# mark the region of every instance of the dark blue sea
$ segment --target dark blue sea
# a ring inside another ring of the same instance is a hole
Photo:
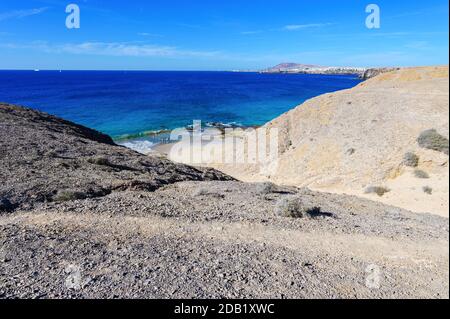
[[[141,72],[116,71],[0,71],[0,101],[21,105],[44,111],[106,133],[117,139],[126,136],[134,136],[144,132],[170,129],[187,126],[194,120],[200,120],[204,123],[211,122],[248,126],[255,126],[264,124],[308,99],[321,94],[353,87],[360,82],[356,76],[240,73],[232,72]]]

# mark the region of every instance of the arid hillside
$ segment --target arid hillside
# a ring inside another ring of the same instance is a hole
[[[448,216],[449,176],[448,156],[449,118],[449,77],[448,66],[438,67],[408,68],[378,75],[351,89],[323,95],[312,99],[267,124],[267,128],[279,128],[279,163],[277,171],[267,178],[259,173],[259,167],[252,165],[225,166],[217,164],[213,166],[239,179],[246,181],[259,181],[268,180],[285,185],[305,186],[318,190],[355,195],[368,198],[417,212],[428,212]]]

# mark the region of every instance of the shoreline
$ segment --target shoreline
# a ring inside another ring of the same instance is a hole
[[[168,156],[172,146],[180,142],[180,139],[176,140],[171,140],[171,133],[177,130],[185,130],[185,134],[192,134],[192,126],[188,126],[183,128],[176,128],[172,130],[149,131],[149,133],[131,134],[129,136],[120,138],[113,138],[114,142],[119,145],[124,146],[131,149],[146,155],[156,152]],[[240,129],[244,131],[251,129],[258,129],[262,125],[253,125],[245,126],[234,123],[211,122],[202,127],[202,134],[208,134],[216,138],[219,136],[224,136],[226,129]],[[206,141],[204,145],[209,144]]]

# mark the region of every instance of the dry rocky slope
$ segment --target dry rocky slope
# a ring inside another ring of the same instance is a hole
[[[276,183],[311,188],[317,190],[356,195],[418,212],[428,212],[448,217],[449,211],[448,199],[449,193],[448,139],[449,135],[449,80],[448,66],[437,67],[407,68],[379,74],[368,80],[351,89],[323,95],[309,100],[264,126],[279,129],[279,164],[277,170],[269,177],[261,175],[259,167],[254,165],[231,167],[220,165],[213,166],[244,181],[260,181],[269,180]],[[430,140],[436,147],[422,143],[423,135]]]
[[[105,135],[48,115],[3,103],[0,107],[0,298],[252,298],[449,298],[449,230],[448,219],[430,214],[418,214],[356,197],[314,192],[306,189],[240,182],[214,170],[189,167],[154,156],[145,156],[116,145]]]

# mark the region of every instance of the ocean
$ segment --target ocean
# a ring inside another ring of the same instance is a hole
[[[0,71],[0,101],[29,107],[55,115],[103,132],[118,140],[137,138],[137,142],[147,143],[145,137],[148,132],[169,130],[190,125],[195,120],[200,120],[204,123],[221,123],[225,125],[241,126],[245,127],[262,125],[310,98],[326,93],[353,87],[361,81],[355,76],[287,74],[270,74],[227,72],[188,72],[134,71]]]

